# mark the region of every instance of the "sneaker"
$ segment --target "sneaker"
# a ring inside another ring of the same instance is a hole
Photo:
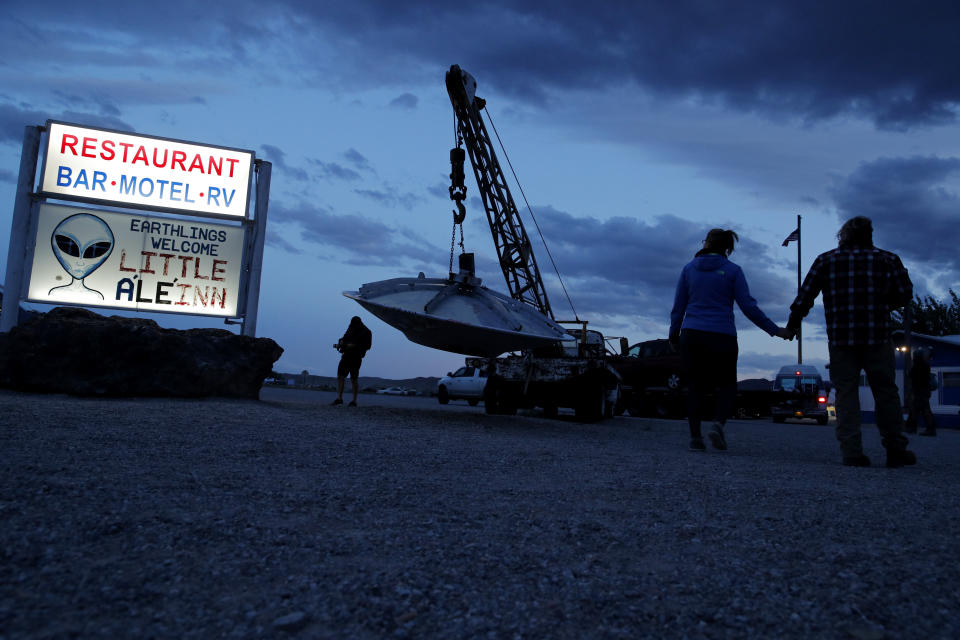
[[[343,400],[339,398],[337,398],[330,404],[333,405],[341,405],[343,404]]]
[[[350,401],[347,406],[352,407],[356,407],[357,405],[358,404],[354,401]]]
[[[714,422],[708,435],[714,448],[718,450],[727,450],[727,444],[725,438],[723,426],[718,422]]]
[[[702,437],[695,437],[690,439],[689,450],[692,451],[696,451],[700,452],[706,450],[706,446]]]
[[[859,456],[851,457],[843,457],[843,466],[864,467],[870,467],[871,463],[870,459],[864,454],[860,454]]]
[[[905,466],[915,465],[917,461],[916,455],[911,451],[904,449],[900,450],[896,449],[888,449],[887,454],[887,461],[886,466],[889,468],[899,468]]]

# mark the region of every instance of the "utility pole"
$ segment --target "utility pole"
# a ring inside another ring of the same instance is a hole
[[[801,223],[801,217],[798,213],[797,218],[797,294],[799,297],[801,286],[801,244],[802,240]],[[802,364],[802,323],[798,325],[797,336],[797,340],[798,364]]]

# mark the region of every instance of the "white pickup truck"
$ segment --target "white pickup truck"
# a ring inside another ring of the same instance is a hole
[[[482,400],[487,381],[486,371],[480,368],[472,366],[463,366],[453,373],[449,373],[438,381],[437,395],[440,404],[445,404],[454,399],[466,399],[471,406],[475,406]]]

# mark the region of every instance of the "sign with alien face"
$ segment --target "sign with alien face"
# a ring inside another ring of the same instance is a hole
[[[241,284],[244,235],[242,227],[194,222],[189,220],[95,210],[43,203],[39,208],[33,260],[27,300],[52,304],[63,303],[146,311],[236,317]]]
[[[54,197],[145,209],[223,217],[242,218],[248,214],[249,192],[254,155],[251,151],[203,145],[188,142],[47,121],[48,135],[43,166],[40,193]]]

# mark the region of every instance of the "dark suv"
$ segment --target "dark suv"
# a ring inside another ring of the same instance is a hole
[[[684,399],[686,384],[683,373],[683,364],[680,352],[666,339],[655,339],[633,344],[623,355],[610,357],[609,362],[622,376],[622,390],[625,405],[632,415],[649,415],[663,417],[680,417],[685,414]]]

